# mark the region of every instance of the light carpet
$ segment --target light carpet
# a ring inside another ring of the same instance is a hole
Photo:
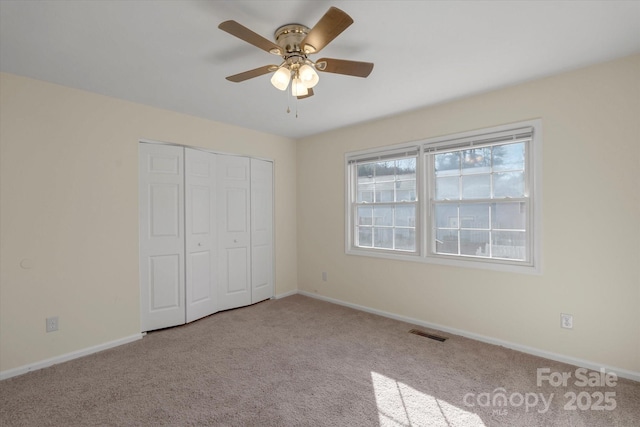
[[[5,426],[84,426],[103,425],[126,426],[187,426],[191,425],[264,426],[640,426],[640,383],[619,378],[615,384],[595,384],[595,373],[590,385],[579,387],[582,372],[575,367],[461,337],[417,328],[449,337],[444,343],[408,333],[413,325],[298,295],[278,300],[270,300],[249,307],[218,313],[190,324],[151,333],[139,341],[0,382],[0,425]],[[564,373],[571,374],[566,385],[552,382]],[[538,384],[538,368],[544,369],[545,379]]]

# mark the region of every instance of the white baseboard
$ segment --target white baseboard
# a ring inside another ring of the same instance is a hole
[[[632,371],[609,366],[602,365],[594,362],[554,353],[543,350],[514,343],[466,331],[424,321],[351,303],[305,291],[298,291],[297,293],[302,295],[351,308],[389,318],[421,326],[450,333],[483,342],[500,346],[536,356],[585,368],[597,371],[601,369],[615,373],[619,377],[628,379],[640,382],[640,372]]]
[[[298,294],[389,318],[457,335],[487,343],[501,346],[536,356],[598,371],[602,369],[613,372],[620,377],[640,382],[640,372],[632,371],[604,365],[585,360],[558,354],[470,332],[424,321],[356,304],[351,303],[305,291],[296,290],[276,295],[275,300]],[[140,333],[59,356],[5,371],[0,371],[0,380],[2,380],[23,374],[108,349],[132,342],[142,338],[144,334]]]
[[[292,291],[291,291],[275,295],[274,299],[279,299],[294,295],[300,292],[298,290],[294,290]]]
[[[16,368],[3,371],[0,372],[0,380],[2,380],[51,366],[57,364],[85,356],[135,341],[140,339],[144,336],[141,332],[140,334],[136,334],[116,340],[104,343],[65,354]]]

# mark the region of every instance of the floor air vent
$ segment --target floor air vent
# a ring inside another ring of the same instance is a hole
[[[424,337],[441,342],[443,342],[447,340],[447,338],[440,336],[428,333],[416,329],[412,329],[408,332],[410,333]]]

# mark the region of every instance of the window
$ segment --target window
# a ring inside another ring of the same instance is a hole
[[[540,272],[540,161],[541,145],[539,120],[444,137],[373,151],[346,154],[348,184],[347,253],[410,259],[448,264],[513,271]]]
[[[514,142],[491,144],[477,148],[454,148],[427,154],[430,170],[429,176],[432,186],[430,202],[431,219],[433,232],[430,237],[430,250],[435,254],[524,261],[528,260],[527,239],[529,202],[526,177],[527,139]]]
[[[354,220],[353,239],[355,247],[397,251],[407,253],[416,253],[416,228],[417,206],[416,171],[418,150],[402,155],[377,156],[375,159],[365,158],[350,161],[350,167],[353,183],[352,211]]]

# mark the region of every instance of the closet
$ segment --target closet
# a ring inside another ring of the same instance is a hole
[[[273,162],[240,156],[217,154],[185,147],[141,142],[139,146],[139,213],[141,328],[143,332],[187,323],[219,311],[244,306],[270,298],[274,295],[273,275]]]

